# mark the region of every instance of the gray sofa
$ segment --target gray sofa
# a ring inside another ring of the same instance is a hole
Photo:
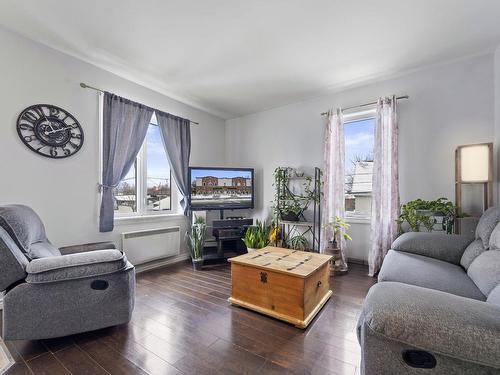
[[[134,305],[135,291],[135,271],[122,252],[115,249],[113,243],[98,243],[66,247],[58,249],[46,238],[44,226],[37,214],[27,206],[19,205],[0,206],[0,291],[5,291],[3,318],[3,338],[7,340],[54,338],[126,323],[130,320]]]
[[[386,257],[378,276],[378,283],[371,288],[365,300],[357,328],[358,337],[361,347],[361,375],[418,374],[500,374],[500,207],[493,207],[486,211],[479,221],[474,238],[466,236],[435,233],[406,233],[396,239]]]

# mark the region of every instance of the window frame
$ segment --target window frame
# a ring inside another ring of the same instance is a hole
[[[355,122],[371,119],[376,120],[376,106],[371,107],[371,108],[353,112],[343,115],[343,121],[344,131],[346,125],[350,123]],[[367,215],[368,214],[353,213],[349,211],[344,210],[346,221],[349,223],[367,223],[371,222],[371,213]],[[346,171],[344,171],[344,179],[346,176]],[[370,193],[371,198],[373,193]],[[344,199],[344,205],[345,203],[345,197]],[[345,140],[345,134],[344,137]]]
[[[169,183],[170,181],[170,209],[161,211],[147,211],[147,139],[146,137],[136,158],[135,163],[136,175],[135,173],[136,189],[136,211],[123,213],[114,212],[115,221],[138,219],[146,219],[177,216],[180,216],[179,190],[175,181],[172,177],[171,165],[167,154],[167,159],[170,169]],[[104,94],[100,92],[99,103],[99,181],[102,185],[102,175],[103,167],[102,163],[103,151],[103,104]],[[151,120],[148,126],[158,126],[154,112]],[[98,201],[98,213],[100,208],[102,192]]]

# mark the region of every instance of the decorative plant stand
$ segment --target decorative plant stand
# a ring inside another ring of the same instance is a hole
[[[285,239],[289,239],[296,235],[310,235],[312,240],[310,251],[319,252],[321,237],[321,170],[317,167],[314,168],[314,176],[286,176],[293,169],[286,167],[280,167],[277,171],[277,179],[276,184],[277,194],[276,207],[278,212],[281,212],[283,206],[290,201],[297,201],[306,206],[312,213],[312,220],[306,220],[303,211],[298,214],[295,221],[289,220],[285,220],[289,217],[282,217],[278,214],[276,220],[277,225],[281,227],[281,233]],[[303,192],[293,192],[289,184],[294,181],[310,181],[312,185],[312,194],[307,196]],[[273,245],[278,246],[278,237]]]

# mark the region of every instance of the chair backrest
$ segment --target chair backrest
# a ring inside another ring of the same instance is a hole
[[[10,236],[19,248],[29,260],[53,256],[61,256],[60,251],[50,243],[46,236],[45,228],[40,218],[30,207],[23,205],[8,205],[0,207],[0,225]]]
[[[25,279],[26,274],[25,270],[29,262],[27,258],[10,236],[1,226],[0,229],[0,291],[3,291],[13,284]]]

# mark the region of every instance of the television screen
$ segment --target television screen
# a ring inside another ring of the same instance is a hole
[[[254,207],[254,170],[249,168],[221,168],[199,167],[190,167],[190,195],[189,200],[191,210],[198,210],[229,209],[246,209]]]

